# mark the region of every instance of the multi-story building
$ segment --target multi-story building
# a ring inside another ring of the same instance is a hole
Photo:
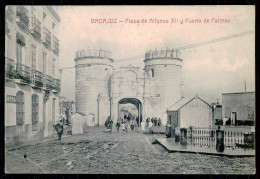
[[[6,139],[10,139],[14,137],[19,137],[30,138],[34,136],[39,136],[46,137],[53,134],[53,125],[59,116],[59,103],[60,79],[58,67],[59,65],[59,48],[58,27],[61,19],[54,8],[49,6],[7,6],[5,12],[6,16],[5,39],[5,121],[5,135]]]

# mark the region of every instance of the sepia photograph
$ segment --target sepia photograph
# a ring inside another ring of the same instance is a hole
[[[6,5],[5,10],[5,55],[4,114],[5,174],[194,174],[213,175],[228,174],[252,175],[256,173],[255,159],[255,5],[181,6],[72,6]]]

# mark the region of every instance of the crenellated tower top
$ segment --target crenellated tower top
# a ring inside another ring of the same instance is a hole
[[[166,50],[162,49],[160,50],[156,50],[158,49],[147,51],[145,54],[145,61],[146,59],[159,58],[171,58],[180,59],[180,53],[178,49],[169,49],[167,48]]]

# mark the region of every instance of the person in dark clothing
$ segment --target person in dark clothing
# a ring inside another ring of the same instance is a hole
[[[132,133],[134,131],[135,123],[134,125],[134,120],[132,120],[130,126]]]
[[[136,121],[138,128],[139,126],[139,117],[136,117]]]
[[[151,118],[151,121],[154,127],[154,118]]]
[[[119,121],[118,120],[116,124],[117,130],[118,133],[119,131],[119,129],[121,125]]]
[[[131,120],[129,115],[127,118],[127,120],[130,124],[130,120]]]
[[[146,120],[146,123],[148,127],[149,120],[149,116]]]
[[[109,118],[108,127],[108,128],[110,131],[110,133],[112,133],[113,121],[113,120]]]
[[[107,119],[105,122],[105,126],[108,130],[108,126],[110,119],[109,115]]]
[[[157,126],[157,118],[155,117],[154,121],[154,125]]]
[[[161,126],[161,119],[159,117],[158,122],[158,126]]]
[[[55,129],[56,129],[59,140],[60,142],[61,138],[61,137],[63,133],[63,122],[61,119],[59,123],[55,125]]]
[[[124,115],[124,119],[127,119],[127,117],[125,113]]]

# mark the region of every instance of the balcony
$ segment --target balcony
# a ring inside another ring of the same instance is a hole
[[[53,37],[53,51],[57,53],[59,53],[59,42],[58,37],[57,39],[54,35]]]
[[[45,81],[46,89],[50,89],[49,90],[53,89],[54,85],[54,78],[50,77],[52,76],[46,75],[45,77]]]
[[[31,33],[37,37],[39,37],[40,39],[41,35],[41,22],[39,21],[34,17],[32,19],[32,26]]]
[[[32,70],[32,81],[34,86],[37,87],[42,87],[44,82],[44,78],[42,77],[44,77],[43,73],[36,70]]]
[[[7,78],[13,78],[15,75],[14,64],[14,60],[11,59],[7,57],[4,59],[6,59],[5,64],[5,73]]]
[[[17,7],[16,18],[16,22],[22,26],[26,28],[28,28],[29,24],[28,11],[25,7],[21,6],[19,7]]]
[[[54,79],[54,85],[53,89],[57,92],[60,92],[60,79]]]
[[[51,33],[48,29],[44,27],[43,30],[43,43],[46,45],[51,46]]]
[[[6,12],[9,16],[13,17],[14,16],[14,12],[13,7],[9,6],[8,6],[6,10]]]
[[[15,78],[21,81],[19,82],[21,83],[29,83],[31,82],[30,75],[30,67],[27,66],[19,63],[17,63],[16,66],[16,73]]]

